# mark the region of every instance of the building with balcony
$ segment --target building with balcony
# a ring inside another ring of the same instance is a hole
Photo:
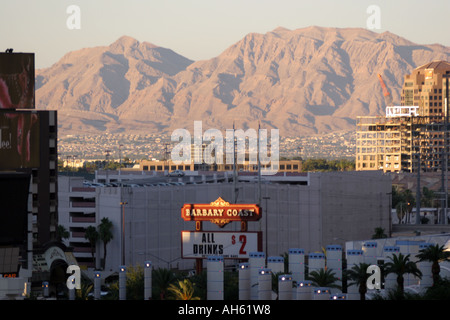
[[[64,240],[67,246],[71,247],[74,255],[80,267],[89,268],[95,268],[95,266],[90,243],[85,237],[86,228],[90,226],[96,226],[97,207],[96,209],[97,189],[93,187],[87,187],[83,186],[83,180],[75,177],[59,176],[60,185],[58,194],[59,202],[59,224],[63,225],[69,233],[69,238]]]
[[[382,170],[386,172],[399,172],[436,171],[447,170],[448,146],[448,131],[449,127],[448,114],[450,70],[450,63],[443,61],[434,61],[417,68],[409,75],[405,75],[401,96],[401,106],[386,106],[386,116],[357,117],[356,158],[356,170]]]

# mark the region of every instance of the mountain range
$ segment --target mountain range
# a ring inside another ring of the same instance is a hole
[[[194,121],[202,121],[203,130],[213,128],[222,130],[235,128],[277,128],[283,136],[311,135],[354,130],[357,116],[384,115],[385,100],[376,74],[381,74],[396,103],[400,105],[400,93],[405,75],[411,73],[414,68],[434,60],[450,60],[450,48],[439,44],[425,45],[417,44],[389,32],[378,33],[362,28],[329,28],[312,26],[307,28],[292,30],[280,27],[264,34],[250,33],[217,56],[207,60],[194,61],[171,50],[124,35],[108,46],[92,47],[70,52],[49,68],[36,70],[36,108],[41,109],[58,110],[59,134],[148,133],[169,134],[180,127],[193,131]]]

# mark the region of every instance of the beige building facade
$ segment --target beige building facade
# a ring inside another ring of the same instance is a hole
[[[356,150],[356,170],[382,170],[386,172],[416,172],[420,167],[420,171],[436,171],[443,170],[447,163],[445,157],[448,153],[448,114],[450,67],[450,63],[443,61],[434,61],[417,68],[409,75],[405,75],[401,96],[401,106],[387,106],[385,116],[357,117]]]

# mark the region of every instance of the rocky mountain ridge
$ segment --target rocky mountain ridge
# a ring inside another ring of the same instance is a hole
[[[277,128],[284,136],[312,135],[340,131],[354,130],[357,116],[384,115],[385,102],[377,76],[381,73],[395,100],[399,104],[403,77],[417,67],[433,60],[450,60],[450,48],[439,45],[419,45],[388,32],[379,34],[366,29],[309,27],[295,30],[279,28],[265,34],[250,33],[216,57],[207,60],[193,61],[171,50],[124,36],[108,46],[81,49],[67,54],[51,67],[36,71],[36,104],[38,109],[58,110],[60,134],[157,132],[168,134],[179,127],[193,130],[193,121],[202,121],[203,129],[214,128],[222,130],[233,128],[233,122],[237,128]]]

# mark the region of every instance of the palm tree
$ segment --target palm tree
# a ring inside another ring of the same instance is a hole
[[[372,239],[378,239],[387,238],[387,236],[384,232],[384,229],[380,227],[376,227],[378,228],[375,228],[375,232],[372,236]]]
[[[93,289],[93,284],[89,282],[86,282],[82,281],[80,290],[76,290],[76,299],[79,300],[88,300],[89,296],[89,294]]]
[[[95,245],[99,238],[99,234],[94,226],[88,226],[85,231],[85,233],[84,237],[89,241],[91,248],[92,259],[94,260],[95,258],[94,254],[95,252]]]
[[[352,281],[348,284],[349,286],[353,285],[357,285],[359,289],[358,289],[360,296],[360,300],[365,300],[365,296],[367,292],[367,281],[369,276],[370,275],[366,272],[370,265],[366,263],[359,263],[358,265],[354,265],[351,269],[346,270],[345,274]]]
[[[126,285],[126,295],[127,299],[132,300],[144,300],[144,270],[142,265],[137,265],[135,266],[127,266]]]
[[[58,225],[57,230],[57,240],[60,242],[62,242],[62,239],[66,239],[69,238],[69,233],[65,227],[61,225]]]
[[[183,279],[185,280],[180,280],[175,284],[173,283],[169,285],[168,290],[169,291],[173,294],[176,300],[200,300],[200,298],[198,297],[194,297],[194,287],[192,283],[189,279]]]
[[[433,280],[433,286],[437,284],[440,279],[440,267],[439,263],[445,261],[450,261],[450,251],[445,251],[444,245],[440,246],[436,243],[434,246],[430,246],[426,248],[420,250],[416,257],[421,261],[429,261],[433,263],[431,268]]]
[[[426,188],[428,187],[423,187],[422,189],[421,200],[421,204],[426,207],[433,207],[433,200],[435,197],[435,193],[433,190]]]
[[[153,270],[153,276],[152,274],[153,281],[153,285],[157,291],[158,289],[159,291],[161,300],[164,300],[166,296],[166,293],[170,285],[175,281],[175,277],[174,274],[170,271],[171,270],[158,268],[159,269]]]
[[[106,258],[107,254],[107,245],[113,238],[113,234],[111,230],[113,225],[111,221],[108,218],[104,217],[104,219],[103,217],[99,226],[99,236],[102,241],[103,241],[104,247],[104,258],[102,264],[102,268],[105,269]]]
[[[422,274],[418,268],[415,262],[409,261],[409,254],[405,256],[401,253],[398,255],[394,254],[391,256],[389,256],[390,262],[385,262],[384,269],[386,274],[393,273],[397,275],[397,283],[399,292],[403,294],[404,290],[404,279],[403,274],[412,274],[417,277],[421,278]]]
[[[393,186],[392,189],[392,208],[395,208],[398,216],[401,221],[406,214],[409,215],[415,205],[415,197],[411,190],[407,189],[403,190]],[[408,215],[407,218],[408,220]]]
[[[313,286],[320,287],[338,288],[338,289],[342,288],[340,286],[335,284],[335,282],[339,280],[335,275],[335,273],[331,270],[333,269],[326,269],[326,270],[322,268],[323,269],[321,269],[317,271],[315,270],[308,273],[307,279],[312,281]]]

